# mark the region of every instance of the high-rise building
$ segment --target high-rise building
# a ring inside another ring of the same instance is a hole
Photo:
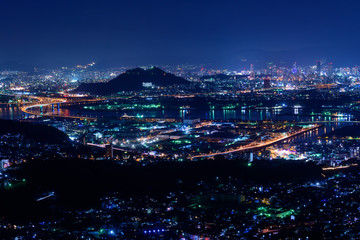
[[[253,64],[251,64],[250,67],[250,78],[251,80],[255,80],[255,73]]]
[[[270,88],[271,86],[271,80],[269,76],[267,77],[266,77],[262,80],[264,81],[263,86],[264,84],[263,88]]]
[[[319,77],[320,76],[321,70],[321,64],[320,60],[317,60],[316,63],[316,73]]]
[[[297,72],[297,68],[296,61],[293,66],[292,72],[294,73],[292,74],[296,74]]]
[[[333,72],[333,63],[331,62],[328,63],[327,72],[327,76],[331,76]]]
[[[105,157],[109,158],[113,158],[113,146],[110,142],[110,144],[107,144],[105,147]]]

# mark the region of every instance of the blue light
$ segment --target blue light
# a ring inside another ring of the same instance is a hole
[[[114,231],[112,230],[110,230],[110,234],[114,234]]]
[[[145,229],[144,233],[146,234],[147,232]]]

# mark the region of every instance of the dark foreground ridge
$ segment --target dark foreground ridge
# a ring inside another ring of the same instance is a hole
[[[64,144],[69,143],[69,139],[67,135],[63,132],[53,127],[49,126],[42,125],[29,123],[25,122],[20,122],[8,120],[0,120],[0,135],[6,134],[15,135],[19,134],[24,136],[25,138],[33,140],[41,143],[50,144]]]
[[[39,191],[56,191],[56,207],[68,209],[75,209],[90,208],[98,205],[101,197],[113,192],[117,192],[123,197],[159,196],[172,191],[180,191],[192,192],[197,183],[202,181],[213,182],[231,177],[239,178],[246,182],[248,181],[255,182],[301,181],[305,179],[320,177],[321,167],[301,162],[279,161],[270,162],[258,161],[249,167],[246,161],[240,160],[228,160],[222,159],[193,162],[161,163],[148,166],[135,165],[129,166],[120,165],[113,162],[75,159],[53,159],[51,160],[34,160],[25,164],[22,168],[16,170],[18,176],[27,180],[26,186],[11,191],[1,190],[4,203],[0,209],[2,213],[8,217],[21,219],[38,217],[50,210],[45,206],[40,205],[35,201],[34,194]],[[32,211],[38,211],[35,215]]]
[[[143,83],[150,83],[154,86],[167,86],[175,84],[188,84],[189,81],[170,73],[165,72],[158,68],[154,67],[147,70],[141,68],[137,68],[129,70],[108,82],[104,83],[82,83],[74,92],[84,92],[92,94],[104,95],[111,94],[123,91],[139,91],[144,89]]]

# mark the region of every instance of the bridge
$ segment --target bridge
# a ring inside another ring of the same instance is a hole
[[[42,109],[42,107],[50,105],[59,107],[57,108],[59,109],[60,108],[60,104],[63,104],[67,102],[67,99],[61,98],[55,98],[37,97],[33,97],[38,100],[37,102],[33,102],[31,103],[25,104],[20,108],[22,112],[26,113],[27,114],[39,116],[44,116],[42,110],[39,112],[36,112],[29,110],[35,107],[39,107]],[[88,120],[96,120],[97,118],[90,117],[84,116],[75,116],[55,115],[45,115],[48,117],[69,118],[73,119]]]
[[[21,107],[21,111],[28,114],[37,115],[41,115],[41,113],[37,113],[29,111],[29,109],[36,107],[41,107],[49,105],[58,105],[62,103],[66,102],[66,99],[58,98],[37,97],[31,97],[38,100],[37,102],[32,102],[25,104]]]
[[[54,107],[60,108],[60,104],[71,103],[75,104],[81,102],[79,101],[70,102],[65,98],[59,98],[43,97],[33,96],[29,95],[29,96],[26,95],[27,98],[31,99],[35,100],[34,101],[26,103],[21,103],[21,107],[20,108],[22,112],[30,115],[43,116],[42,108],[45,106],[49,106],[50,105]],[[45,115],[48,117],[72,118],[75,119],[86,120],[84,119],[91,120],[96,120],[97,118],[90,117],[84,116],[74,116],[54,115]],[[41,108],[40,112],[35,112],[30,110],[35,107],[39,107]],[[20,96],[18,95],[12,94],[0,93],[0,95],[13,96]],[[99,101],[99,99],[95,99],[97,100],[90,100],[91,101]],[[88,100],[83,100],[87,102],[90,101]]]

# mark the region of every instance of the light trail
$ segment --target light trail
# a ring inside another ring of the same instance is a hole
[[[38,202],[46,199],[54,196],[54,192],[52,192],[46,196],[36,199],[38,200],[35,201],[39,201]]]
[[[333,170],[344,169],[354,166],[358,166],[358,164],[352,164],[348,165],[333,167],[323,167],[322,170],[325,171],[329,171]]]

